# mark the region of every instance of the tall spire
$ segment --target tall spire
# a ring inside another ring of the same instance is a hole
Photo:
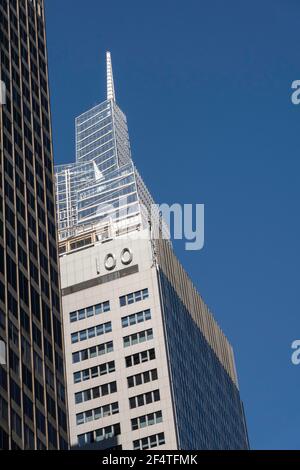
[[[112,65],[111,56],[110,52],[106,52],[106,56],[107,76],[107,100],[111,100],[115,101],[115,94],[114,83]]]

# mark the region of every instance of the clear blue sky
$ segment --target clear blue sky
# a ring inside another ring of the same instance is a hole
[[[206,209],[206,245],[201,252],[185,252],[183,243],[176,243],[177,253],[235,349],[242,398],[244,402],[252,449],[299,449],[299,399],[300,367],[291,365],[291,341],[300,338],[299,288],[300,234],[299,209],[300,194],[299,173],[300,108],[290,103],[290,83],[300,77],[300,3],[296,0],[227,0],[151,0],[113,0],[104,2],[97,0],[46,0],[47,24],[55,156],[56,163],[74,161],[74,117],[105,98],[105,50],[112,52],[118,103],[127,115],[134,159],[157,202],[205,203]]]

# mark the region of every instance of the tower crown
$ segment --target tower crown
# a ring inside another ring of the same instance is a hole
[[[111,100],[115,101],[115,94],[114,83],[113,74],[111,57],[111,53],[107,51],[106,54],[106,58],[107,78],[107,100]]]

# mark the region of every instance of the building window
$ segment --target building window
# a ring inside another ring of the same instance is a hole
[[[17,413],[13,410],[11,410],[11,426],[12,428],[19,437],[22,437],[22,423],[21,419]]]
[[[119,412],[119,407],[118,402],[114,402],[114,403],[106,405],[90,410],[80,413],[76,415],[76,424],[79,425],[92,421],[93,421],[109,416],[120,413]]]
[[[149,297],[149,293],[148,289],[142,289],[144,290],[137,291],[126,295],[119,298],[121,307],[131,304],[135,303],[148,298]]]
[[[162,411],[159,411],[152,413],[135,418],[131,419],[131,424],[132,432],[136,430],[163,422],[162,413]]]
[[[30,428],[26,425],[24,427],[24,436],[25,450],[34,450],[34,444],[35,446],[34,439],[34,434]]]
[[[109,383],[98,386],[91,389],[89,389],[79,392],[75,394],[75,404],[77,404],[92,400],[93,399],[97,399],[104,396],[118,392],[117,391],[117,384],[114,380],[114,382]]]
[[[115,370],[115,363],[116,362],[113,361],[106,363],[81,371],[76,372],[73,374],[74,378],[74,383],[79,383],[82,381],[90,380],[91,379],[114,372]]]
[[[153,369],[153,370],[148,371],[128,377],[127,380],[128,384],[128,388],[131,388],[136,386],[154,381],[158,379],[157,369]]]
[[[123,328],[137,324],[151,319],[151,313],[150,309],[146,309],[148,310],[143,311],[127,316],[123,317],[121,320],[122,324],[122,328]]]
[[[104,440],[109,439],[115,436],[120,435],[121,432],[120,423],[101,428],[94,431],[79,435],[78,438],[78,443],[79,447],[83,447],[85,445],[91,444],[95,442],[100,442]]]
[[[123,339],[123,343],[124,347],[134,346],[134,345],[148,341],[153,339],[153,331],[152,329],[148,329],[125,337]]]
[[[81,309],[70,313],[70,321],[71,323],[91,317],[97,315],[110,311],[110,303],[111,302],[107,301],[96,305]]]
[[[156,357],[154,348],[148,350],[125,357],[125,363],[127,368],[142,363],[152,360],[154,360]]]
[[[94,327],[76,332],[71,334],[71,340],[72,344],[99,336],[112,331],[112,326],[111,322],[108,322],[104,324],[98,325]]]
[[[159,390],[156,390],[142,394],[129,398],[129,403],[130,409],[133,409],[137,407],[144,406],[148,404],[156,402],[160,400],[160,394]]]
[[[149,436],[145,438],[133,441],[133,449],[136,450],[143,450],[160,446],[165,444],[165,438],[164,433],[160,433],[155,435]]]
[[[70,250],[74,250],[79,249],[92,244],[92,238],[90,237],[84,239],[78,240],[72,243],[70,243]]]
[[[97,346],[94,346],[90,348],[79,351],[76,352],[72,354],[72,362],[75,363],[81,362],[86,360],[95,358],[95,357],[103,355],[108,353],[113,352],[113,343],[111,340],[110,342],[104,343]]]

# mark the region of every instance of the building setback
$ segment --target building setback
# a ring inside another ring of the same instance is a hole
[[[4,104],[3,93],[0,108],[0,298],[0,337],[2,354],[0,369],[0,449],[66,449],[68,445],[66,399],[62,331],[60,305],[53,171],[45,26],[43,0],[0,0],[0,68],[1,90],[6,89],[6,104]]]
[[[148,211],[153,201],[131,158],[126,118],[116,103],[110,54],[107,52],[107,100],[76,118],[76,162],[56,168],[56,188],[60,262],[71,447],[76,448],[109,449],[248,449],[247,431],[238,385],[232,348],[174,254],[170,241],[163,236],[168,231],[162,221],[159,238],[154,235],[160,220],[158,216],[149,224]]]

